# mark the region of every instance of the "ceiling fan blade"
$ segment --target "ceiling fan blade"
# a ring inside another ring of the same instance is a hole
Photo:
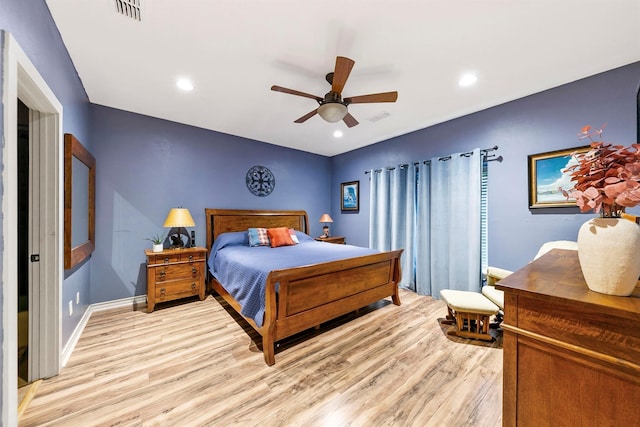
[[[336,63],[332,83],[332,91],[341,94],[345,84],[353,67],[355,62],[349,58],[338,56],[336,59]]]
[[[398,95],[397,91],[392,91],[394,92],[389,92],[374,94],[365,95],[352,97],[344,98],[344,102],[348,104],[363,103],[393,102],[397,100]]]
[[[281,86],[273,85],[271,88],[271,90],[294,95],[310,98],[320,102],[321,101],[323,101],[323,98],[310,94],[295,90],[282,87]]]
[[[316,109],[312,111],[294,121],[296,123],[302,123],[317,114],[318,110]]]
[[[348,114],[343,118],[343,120],[348,127],[350,128],[355,126],[359,124],[359,123],[350,113],[346,113]]]

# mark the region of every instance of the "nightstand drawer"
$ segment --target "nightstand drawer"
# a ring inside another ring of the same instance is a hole
[[[159,284],[155,287],[155,297],[158,302],[165,300],[171,300],[179,298],[187,297],[199,294],[200,289],[199,280],[196,279],[192,280],[182,280],[167,282]]]
[[[200,252],[182,253],[175,253],[165,254],[160,253],[156,255],[152,255],[148,257],[148,261],[150,265],[167,265],[175,263],[184,262],[195,262],[200,261],[205,259],[205,253]]]
[[[190,263],[184,264],[169,264],[165,266],[158,266],[154,267],[155,277],[155,282],[158,283],[174,280],[192,278],[195,280],[198,278],[202,268],[202,263]]]

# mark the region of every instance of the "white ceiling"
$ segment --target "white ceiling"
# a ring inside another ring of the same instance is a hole
[[[178,0],[141,0],[141,22],[116,14],[115,0],[46,0],[89,97],[93,103],[328,156],[339,154],[640,60],[640,0]],[[351,104],[348,111],[361,123],[350,129],[342,122],[329,124],[316,115],[301,125],[292,122],[317,107],[315,100],[271,91],[274,84],[323,97],[330,88],[324,75],[333,70],[336,55],[352,58],[356,63],[342,93],[345,97],[398,90],[397,103]],[[457,81],[466,72],[475,72],[479,78],[475,87],[459,88]],[[186,93],[176,88],[177,77],[192,78],[195,89]],[[338,140],[331,135],[335,129],[342,129],[345,135]]]

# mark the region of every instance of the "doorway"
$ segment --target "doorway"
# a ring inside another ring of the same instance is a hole
[[[61,196],[63,192],[62,165],[63,154],[62,121],[62,106],[42,77],[10,33],[0,32],[3,43],[2,97],[3,113],[2,139],[2,217],[2,314],[2,396],[0,425],[17,425],[18,397],[16,382],[18,375],[18,242],[25,237],[29,243],[29,254],[40,254],[39,260],[28,263],[30,285],[28,300],[29,313],[28,328],[28,379],[51,377],[60,371],[61,349],[60,343],[61,333],[60,325],[62,272],[62,238],[63,232]],[[37,166],[29,166],[30,175],[37,174],[37,178],[30,180],[40,186],[36,192],[30,190],[31,195],[37,194],[38,204],[36,209],[30,199],[30,211],[36,210],[29,222],[29,236],[22,236],[18,231],[18,133],[15,128],[18,121],[18,98],[29,108],[29,122],[30,158],[38,161]]]
[[[30,383],[28,366],[29,356],[29,247],[29,186],[29,108],[18,98],[17,103],[17,126],[17,175],[18,181],[17,202],[18,250],[17,258],[18,268],[18,295],[17,306],[18,314],[17,318],[18,332],[17,348],[18,366],[18,389]]]

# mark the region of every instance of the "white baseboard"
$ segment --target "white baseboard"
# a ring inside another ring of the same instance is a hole
[[[141,304],[146,304],[147,295],[140,295],[138,296],[130,297],[121,299],[98,303],[92,304],[89,308],[91,312],[95,312],[124,307],[134,307]]]
[[[134,308],[139,305],[144,304],[146,305],[146,295],[140,295],[132,297],[92,304],[88,306],[88,307],[62,351],[61,360],[61,367],[65,367],[84,329],[90,318],[92,313],[116,308],[129,307]]]
[[[70,357],[72,352],[76,345],[92,313],[91,306],[89,306],[85,311],[80,321],[74,330],[71,336],[64,347],[61,356],[61,368],[65,367]]]

